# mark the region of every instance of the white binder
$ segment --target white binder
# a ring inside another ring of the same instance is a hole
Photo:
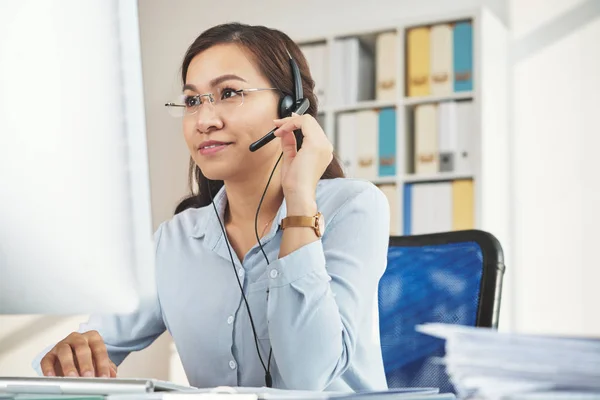
[[[451,182],[439,182],[437,183],[426,183],[414,184],[412,187],[412,201],[411,219],[412,225],[411,234],[416,235],[452,231],[453,221],[452,192],[452,186]]]
[[[326,46],[325,44],[316,44],[312,45],[307,45],[300,47],[306,59],[313,79],[315,83],[314,92],[317,97],[319,108],[322,109],[326,104],[327,67]]]
[[[378,35],[376,42],[376,99],[382,101],[396,101],[398,87],[396,81],[397,71],[397,61],[396,57],[397,51],[397,36],[396,32],[386,32]]]
[[[379,187],[385,195],[388,200],[390,207],[390,235],[395,236],[400,235],[399,222],[399,214],[398,191],[398,187],[394,184],[387,184],[381,185]]]
[[[352,178],[356,177],[357,152],[356,148],[357,136],[357,120],[356,113],[352,112],[338,114],[337,121],[337,135],[338,155],[342,164],[342,166],[347,177]]]
[[[424,104],[415,107],[415,146],[414,150],[415,162],[415,174],[436,174],[439,170],[438,143],[437,118],[437,105],[433,104]]]
[[[354,104],[358,102],[374,99],[375,68],[373,55],[358,38],[348,38],[343,40],[345,41],[345,68],[347,68],[347,81],[345,81],[345,104]]]
[[[338,106],[345,105],[347,100],[347,94],[346,83],[348,79],[348,70],[345,58],[345,40],[334,40],[332,46],[332,77],[331,88],[332,92],[328,94],[328,101],[330,106]]]
[[[325,44],[321,44],[313,47],[311,56],[312,56],[313,65],[315,66],[313,73],[313,78],[315,82],[315,92],[318,98],[320,108],[323,107],[327,104],[327,63],[328,59],[327,54],[327,48]]]
[[[469,174],[473,173],[474,153],[474,143],[476,139],[476,133],[474,115],[474,104],[470,101],[462,101],[456,103],[457,141],[458,153],[456,165],[456,172]]]
[[[411,204],[412,206],[410,211],[411,215],[411,235],[416,235],[430,233],[429,223],[430,203],[430,197],[428,194],[428,184],[423,184],[421,183],[412,185],[411,194]]]
[[[433,232],[447,232],[452,230],[453,226],[453,197],[452,182],[440,182],[429,184],[429,194],[431,197],[430,224],[430,230]]]
[[[439,24],[433,26],[430,31],[430,54],[431,68],[430,73],[431,93],[434,95],[446,95],[452,93],[453,89],[453,32],[452,27],[448,24]]]
[[[458,155],[458,140],[457,123],[456,102],[443,102],[438,105],[438,130],[439,152],[439,172],[453,172],[456,168],[456,162]]]
[[[357,140],[356,144],[357,156],[356,177],[361,179],[372,180],[376,179],[378,174],[378,113],[374,110],[363,110],[356,112],[357,124]]]

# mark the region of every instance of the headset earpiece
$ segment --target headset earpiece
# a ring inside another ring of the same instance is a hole
[[[286,95],[281,98],[279,105],[279,118],[285,118],[290,116],[294,108],[295,102],[292,96],[290,95]]]

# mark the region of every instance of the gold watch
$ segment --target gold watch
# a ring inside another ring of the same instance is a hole
[[[317,236],[320,237],[324,234],[325,228],[323,215],[319,212],[314,216],[310,217],[304,216],[289,216],[284,218],[281,223],[281,228],[285,229],[289,227],[306,227],[313,228]]]

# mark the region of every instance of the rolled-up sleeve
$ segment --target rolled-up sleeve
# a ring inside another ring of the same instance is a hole
[[[325,234],[321,239],[304,246],[270,264],[267,273],[269,278],[268,327],[274,356],[286,388],[299,389],[322,390],[352,366],[356,347],[358,326],[372,311],[373,300],[376,295],[379,281],[386,267],[390,220],[389,204],[384,194],[375,185],[368,188],[348,199],[328,221]]]

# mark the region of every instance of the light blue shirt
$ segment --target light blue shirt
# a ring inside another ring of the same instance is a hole
[[[190,384],[196,387],[235,386],[260,387],[265,385],[265,373],[259,360],[249,318],[236,278],[242,283],[255,325],[261,354],[266,364],[272,346],[271,373],[274,387],[289,389],[350,391],[387,389],[379,338],[378,301],[378,283],[386,267],[390,225],[389,204],[384,194],[370,182],[345,178],[319,181],[316,194],[318,208],[326,219],[324,236],[278,260],[282,232],[280,222],[286,215],[285,200],[280,208],[271,229],[262,240],[264,250],[270,262],[268,266],[258,245],[254,245],[241,262],[232,250],[235,266],[234,272],[226,243],[212,206],[186,210],[161,224],[155,233],[157,288],[157,298],[153,304],[132,315],[122,316],[93,315],[87,323],[81,325],[79,331],[97,330],[105,341],[111,360],[119,365],[130,352],[145,348],[167,329],[172,336]],[[214,197],[222,221],[227,198],[222,188]],[[39,364],[45,350],[32,363],[40,374]]]

